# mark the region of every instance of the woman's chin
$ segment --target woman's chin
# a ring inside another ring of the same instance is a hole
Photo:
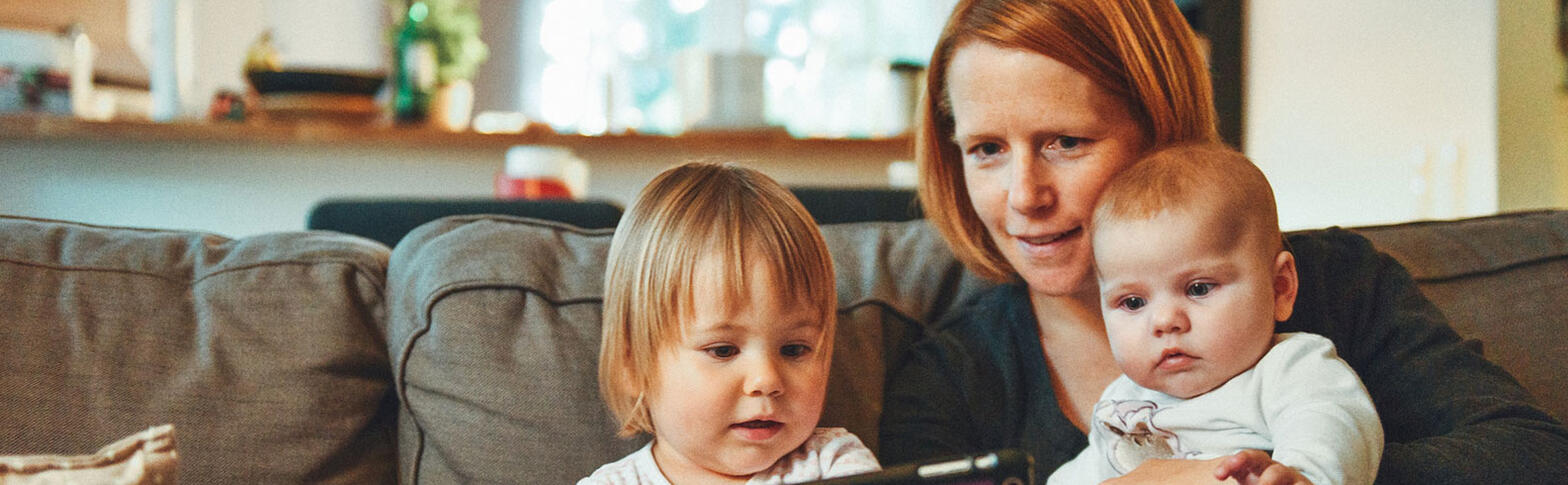
[[[1020,274],[1022,280],[1028,286],[1030,293],[1042,296],[1055,297],[1070,297],[1083,295],[1086,291],[1092,293],[1091,297],[1097,298],[1097,288],[1092,278],[1092,272],[1086,267],[1080,268],[1055,268],[1047,269],[1035,268],[1031,271],[1027,270]]]

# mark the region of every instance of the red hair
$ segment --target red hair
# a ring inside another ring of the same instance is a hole
[[[955,7],[934,50],[927,74],[927,86],[920,112],[915,151],[921,175],[919,193],[924,212],[963,263],[979,275],[995,280],[1009,280],[1015,273],[988,236],[985,227],[974,212],[963,177],[961,153],[953,141],[954,122],[946,89],[949,63],[958,49],[975,41],[1042,54],[1081,72],[1103,90],[1123,99],[1152,146],[1186,142],[1218,141],[1216,117],[1207,66],[1198,48],[1197,38],[1171,0],[961,0]]]

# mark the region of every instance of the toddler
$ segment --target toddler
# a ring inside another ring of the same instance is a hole
[[[1049,483],[1097,483],[1130,471],[1146,459],[1209,459],[1231,455],[1216,467],[1215,478],[1243,483],[1371,484],[1376,475],[1382,449],[1382,431],[1374,406],[1354,371],[1337,356],[1331,340],[1308,333],[1274,334],[1275,324],[1291,316],[1298,285],[1295,262],[1280,233],[1272,191],[1263,174],[1240,153],[1220,145],[1185,145],[1157,150],[1109,182],[1092,216],[1091,234],[1102,312],[1112,352],[1124,374],[1107,387],[1092,412],[1088,448],[1049,477]]]
[[[841,428],[816,428],[825,398],[835,327],[836,290],[830,254],[812,218],[786,189],[759,172],[730,164],[690,163],[663,172],[650,182],[619,223],[609,249],[605,282],[604,319],[599,375],[602,396],[622,426],[621,435],[652,434],[653,440],[634,454],[600,468],[578,484],[795,483],[880,470],[875,458],[857,437]]]

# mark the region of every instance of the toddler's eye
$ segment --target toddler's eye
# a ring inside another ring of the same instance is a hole
[[[800,357],[809,354],[811,350],[810,346],[802,344],[790,344],[782,347],[780,351],[781,355],[788,357]]]
[[[709,355],[719,359],[727,359],[736,355],[739,351],[738,347],[730,345],[723,345],[704,349]]]
[[[1129,311],[1136,311],[1148,304],[1144,298],[1137,296],[1130,296],[1122,299],[1118,302],[1118,307],[1122,308]]]
[[[1193,283],[1187,287],[1187,295],[1194,297],[1201,297],[1210,293],[1216,285],[1214,283],[1200,282],[1198,283]]]

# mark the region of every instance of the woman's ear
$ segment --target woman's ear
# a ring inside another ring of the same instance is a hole
[[[1293,254],[1288,251],[1280,251],[1276,257],[1273,266],[1274,318],[1277,323],[1287,320],[1292,314],[1299,286],[1299,282]]]

